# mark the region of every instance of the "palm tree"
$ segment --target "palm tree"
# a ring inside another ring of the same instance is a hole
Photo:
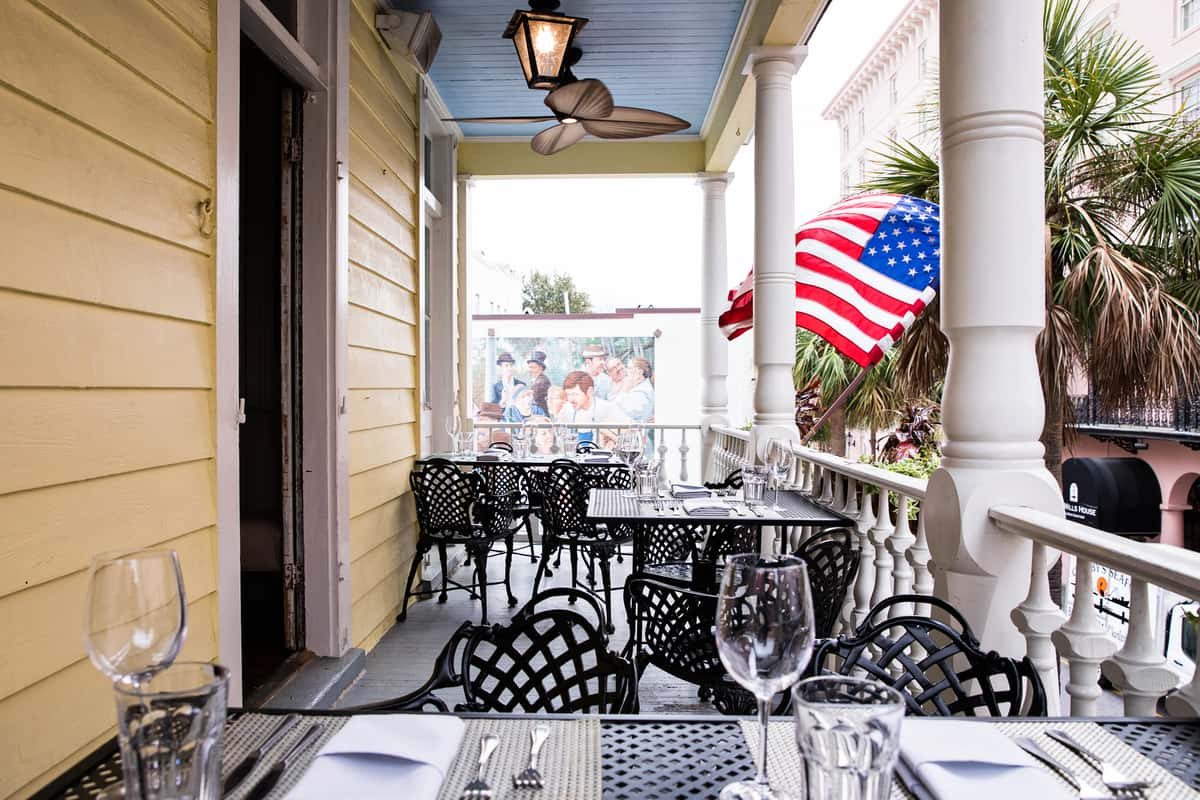
[[[1086,27],[1081,0],[1047,0],[1044,11],[1045,67],[1045,185],[1047,309],[1045,327],[1038,341],[1038,358],[1047,414],[1042,436],[1047,467],[1060,482],[1064,424],[1074,418],[1067,391],[1070,373],[1084,367],[1101,406],[1161,404],[1200,390],[1200,339],[1195,312],[1200,304],[1200,131],[1181,114],[1165,115],[1154,110],[1164,98],[1153,61],[1138,44],[1114,32]],[[900,383],[909,394],[922,394],[944,377],[948,349],[936,308],[929,308],[900,342],[895,363]],[[891,142],[867,188],[938,199],[938,160],[912,142]]]
[[[873,452],[878,429],[891,426],[896,411],[904,401],[897,384],[895,351],[892,351],[868,373],[866,378],[841,409],[835,410],[827,425],[830,448],[835,455],[845,456],[846,427],[866,428],[871,431]],[[859,369],[856,364],[838,353],[832,346],[814,334],[800,329],[796,337],[796,358],[792,375],[797,386],[803,386],[814,380],[818,381],[822,409],[829,408],[832,403],[858,374]]]

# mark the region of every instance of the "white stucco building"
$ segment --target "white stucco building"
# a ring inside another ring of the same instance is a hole
[[[522,274],[517,268],[509,264],[489,257],[485,251],[477,250],[471,254],[469,266],[474,284],[474,288],[468,301],[471,314],[522,314]]]
[[[938,82],[938,0],[912,0],[837,92],[823,112],[824,118],[840,125],[841,193],[846,197],[870,172],[874,153],[882,150],[889,139],[912,140],[928,152],[937,151],[938,123],[934,91]],[[1094,26],[1109,26],[1138,41],[1156,61],[1165,90],[1179,93],[1164,103],[1161,111],[1170,112],[1181,106],[1192,116],[1200,115],[1200,0],[1089,0],[1087,21]]]

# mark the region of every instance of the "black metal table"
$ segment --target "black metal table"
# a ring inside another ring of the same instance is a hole
[[[736,498],[721,498],[731,502],[732,513],[726,516],[712,516],[690,515],[683,510],[683,500],[666,497],[663,503],[640,501],[619,490],[607,489],[594,489],[590,492],[587,513],[590,518],[604,522],[634,524],[641,524],[685,521],[702,524],[733,524],[758,527],[777,526],[797,526],[828,527],[851,524],[849,519],[814,502],[802,493],[795,491],[780,491],[778,503],[784,512],[776,512],[770,504],[751,508]]]
[[[754,774],[753,758],[747,747],[736,718],[713,716],[601,716],[601,763],[604,799],[609,800],[714,797],[725,783]],[[1132,719],[1101,718],[1076,720],[1094,722],[1195,789],[1200,789],[1200,720]],[[36,795],[39,800],[91,798],[120,777],[120,764],[115,741],[109,741]],[[344,716],[346,712],[302,710],[296,713],[321,716]],[[520,715],[467,715],[462,716],[516,716]],[[280,709],[262,713],[288,713]]]

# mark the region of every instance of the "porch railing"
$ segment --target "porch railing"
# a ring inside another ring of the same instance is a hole
[[[1155,716],[1159,698],[1166,696],[1165,709],[1171,716],[1196,716],[1200,711],[1200,670],[1193,670],[1190,682],[1178,689],[1178,674],[1168,666],[1151,601],[1151,587],[1155,586],[1190,599],[1200,599],[1200,553],[1160,544],[1135,542],[1042,512],[1015,506],[996,506],[989,511],[992,519],[1003,532],[1032,540],[1029,595],[1011,613],[1012,620],[1026,640],[1027,652],[1045,683],[1050,714],[1062,714],[1058,657],[1068,665],[1069,714],[1073,716],[1096,716],[1101,674],[1120,691],[1127,716]],[[933,565],[926,535],[924,515],[920,513],[928,482],[794,445],[797,459],[788,483],[851,519],[858,534],[860,564],[856,585],[843,610],[842,628],[859,625],[873,605],[895,593],[933,594]],[[1130,576],[1129,628],[1123,645],[1106,632],[1092,594],[1091,567],[1094,562]],[[1049,572],[1055,550],[1074,557],[1077,577],[1070,617],[1050,597]],[[748,432],[716,428],[714,464],[729,453],[734,456],[715,470],[728,471],[748,452]],[[779,550],[792,549],[797,541],[783,541],[781,534],[774,543]],[[804,529],[791,533],[797,540],[808,533]]]
[[[525,426],[530,429],[547,428],[567,429],[576,433],[589,433],[598,444],[606,443],[607,438],[616,439],[627,430],[637,430],[646,434],[647,441],[660,462],[660,482],[679,481],[689,481],[689,476],[699,474],[699,451],[692,443],[699,444],[701,425],[695,424],[627,423],[623,424],[609,423],[532,423]],[[473,422],[476,431],[501,431],[510,432],[523,426],[502,422]]]
[[[1136,403],[1113,408],[1101,405],[1095,396],[1090,394],[1072,397],[1075,425],[1102,427],[1106,426],[1157,429],[1196,433],[1200,431],[1200,399],[1178,399],[1169,403],[1146,404]]]

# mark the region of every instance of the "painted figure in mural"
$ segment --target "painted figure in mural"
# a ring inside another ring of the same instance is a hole
[[[547,404],[546,409],[551,419],[556,420],[558,419],[565,402],[565,396],[563,388],[557,385],[552,385],[547,392]]]
[[[530,449],[530,454],[551,455],[557,455],[562,452],[556,440],[553,428],[549,426],[551,419],[545,416],[533,416],[528,419],[529,424],[546,424],[546,427],[534,428],[533,439]]]
[[[625,378],[625,367],[620,359],[614,357],[608,359],[606,365],[606,371],[611,383],[611,387],[609,393],[604,399],[612,400],[620,391]]]
[[[497,403],[485,402],[480,405],[476,418],[481,422],[502,422],[504,408]],[[476,450],[485,449],[495,438],[493,434],[500,432],[490,429],[476,428]]]
[[[532,389],[521,386],[516,389],[512,401],[505,409],[502,421],[521,424],[533,416],[546,416],[545,409],[535,403]]]
[[[531,377],[530,386],[533,393],[532,401],[535,406],[545,409],[547,404],[547,393],[550,386],[550,379],[545,375],[546,367],[546,354],[540,350],[533,350],[528,353],[526,365]],[[540,413],[545,414],[544,410]]]
[[[501,377],[491,387],[488,402],[504,407],[511,402],[515,388],[519,386],[526,386],[525,382],[514,376],[515,360],[509,352],[501,352],[498,356],[496,361]]]
[[[654,416],[654,389],[651,379],[651,368],[648,359],[641,357],[634,357],[629,360],[620,390],[614,399],[624,412],[636,422],[651,422]]]
[[[617,404],[595,396],[594,383],[590,375],[583,371],[573,371],[566,376],[563,385],[566,402],[560,415],[560,421],[573,422],[578,424],[599,423],[627,423],[632,420]]]
[[[584,347],[582,355],[584,369],[592,378],[596,396],[605,399],[610,399],[615,387],[612,381],[605,371],[607,355],[605,348],[601,345],[591,344]]]

